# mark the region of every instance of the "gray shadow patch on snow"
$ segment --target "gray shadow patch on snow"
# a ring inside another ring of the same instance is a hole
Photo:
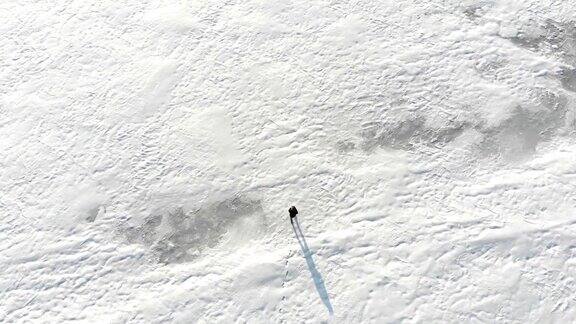
[[[558,75],[558,77],[564,89],[565,89],[572,92],[576,92],[576,69],[571,69],[566,67],[562,69]]]
[[[353,142],[349,140],[343,140],[341,141],[340,141],[336,144],[337,150],[340,153],[347,153],[352,151],[356,148],[356,144]]]
[[[362,148],[366,151],[371,151],[378,147],[386,147],[401,150],[410,150],[417,144],[422,144],[430,146],[441,147],[457,138],[466,128],[465,123],[455,122],[449,124],[443,128],[431,128],[426,126],[425,119],[421,116],[410,115],[408,118],[401,120],[393,120],[382,122],[374,122],[366,124],[360,135],[363,139],[362,144]]]
[[[475,20],[484,16],[486,12],[489,8],[493,7],[493,3],[490,1],[481,1],[464,7],[463,10],[464,15],[468,18],[472,20]]]
[[[507,65],[508,61],[504,58],[500,56],[496,55],[490,55],[492,56],[487,55],[484,59],[478,62],[474,67],[477,73],[484,78],[495,80],[498,78],[498,75],[505,66]]]
[[[496,127],[477,129],[484,134],[484,139],[480,145],[480,152],[484,155],[497,155],[508,161],[520,160],[533,154],[540,143],[550,140],[564,124],[567,111],[567,101],[566,97],[547,91],[537,92],[537,98],[538,106],[533,109],[529,109],[522,107],[517,107],[509,118]]]
[[[528,49],[533,51],[538,49],[542,43],[543,40],[542,40],[541,36],[534,36],[528,35],[521,33],[520,33],[516,36],[510,37],[508,38],[511,42],[517,46]]]
[[[190,261],[199,256],[204,249],[216,246],[231,228],[246,218],[261,214],[262,208],[260,201],[248,199],[243,197],[236,197],[205,206],[196,210],[187,212],[182,208],[177,208],[162,215],[153,215],[146,218],[143,223],[137,226],[128,226],[121,229],[129,242],[142,244],[150,248],[159,263],[180,263]]]
[[[527,25],[523,26],[516,36],[506,38],[519,47],[525,48],[532,51],[541,51],[547,53],[552,53],[558,55],[569,64],[576,64],[576,25],[574,21],[561,22],[555,21],[551,19],[547,19],[537,24]]]
[[[486,130],[484,139],[480,146],[482,155],[497,155],[508,161],[512,161],[520,159],[532,154],[535,150],[537,146],[543,139],[542,129],[530,115],[519,107],[510,119],[497,128]]]
[[[470,132],[478,134],[478,140],[473,143],[465,150],[459,151],[475,152],[481,160],[485,157],[495,157],[504,161],[518,161],[533,155],[539,144],[551,140],[554,135],[562,134],[566,129],[566,118],[569,108],[567,97],[547,89],[537,88],[530,91],[530,101],[524,106],[517,106],[510,112],[510,116],[496,125],[489,125],[480,114],[474,113],[466,117],[456,117],[443,121],[444,126],[429,127],[424,116],[412,113],[406,114],[396,113],[396,116],[390,116],[383,122],[371,122],[364,124],[357,147],[371,153],[375,148],[380,147],[408,151],[417,151],[424,146],[436,149],[442,149],[456,140],[460,136]],[[347,146],[340,144],[347,149],[340,149],[341,152],[354,149],[354,146]],[[458,148],[460,144],[456,142],[452,148]]]
[[[86,217],[86,221],[91,223],[95,221],[100,211],[101,207],[101,206],[91,208],[88,212],[88,214]]]

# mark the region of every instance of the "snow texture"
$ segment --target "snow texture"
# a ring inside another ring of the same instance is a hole
[[[106,1],[58,0],[13,0],[0,2],[0,269],[0,323],[576,323],[576,113],[576,2],[565,0],[407,0],[381,1],[265,0],[227,1],[146,0]],[[291,225],[287,210],[293,204],[299,209],[298,220]]]

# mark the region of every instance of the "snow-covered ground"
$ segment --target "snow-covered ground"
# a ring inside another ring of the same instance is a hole
[[[324,0],[166,1],[1,0],[0,4],[0,323],[570,323],[576,321],[576,24],[576,2],[569,0],[390,0],[328,1]],[[297,224],[291,226],[286,209],[293,204],[300,210]]]

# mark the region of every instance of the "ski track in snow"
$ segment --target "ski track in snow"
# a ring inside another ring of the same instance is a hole
[[[576,88],[576,4],[569,1],[501,0],[489,1],[210,1],[14,1],[0,2],[0,150],[0,268],[0,323],[568,323],[576,321],[576,225],[575,204],[576,146],[574,131]],[[287,209],[296,204],[304,238],[300,243],[289,223]]]

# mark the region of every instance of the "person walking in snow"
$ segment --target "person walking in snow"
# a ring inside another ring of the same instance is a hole
[[[296,215],[298,214],[298,212],[295,206],[291,206],[288,211],[289,211],[290,219],[290,220],[292,223],[295,217],[296,219]]]

